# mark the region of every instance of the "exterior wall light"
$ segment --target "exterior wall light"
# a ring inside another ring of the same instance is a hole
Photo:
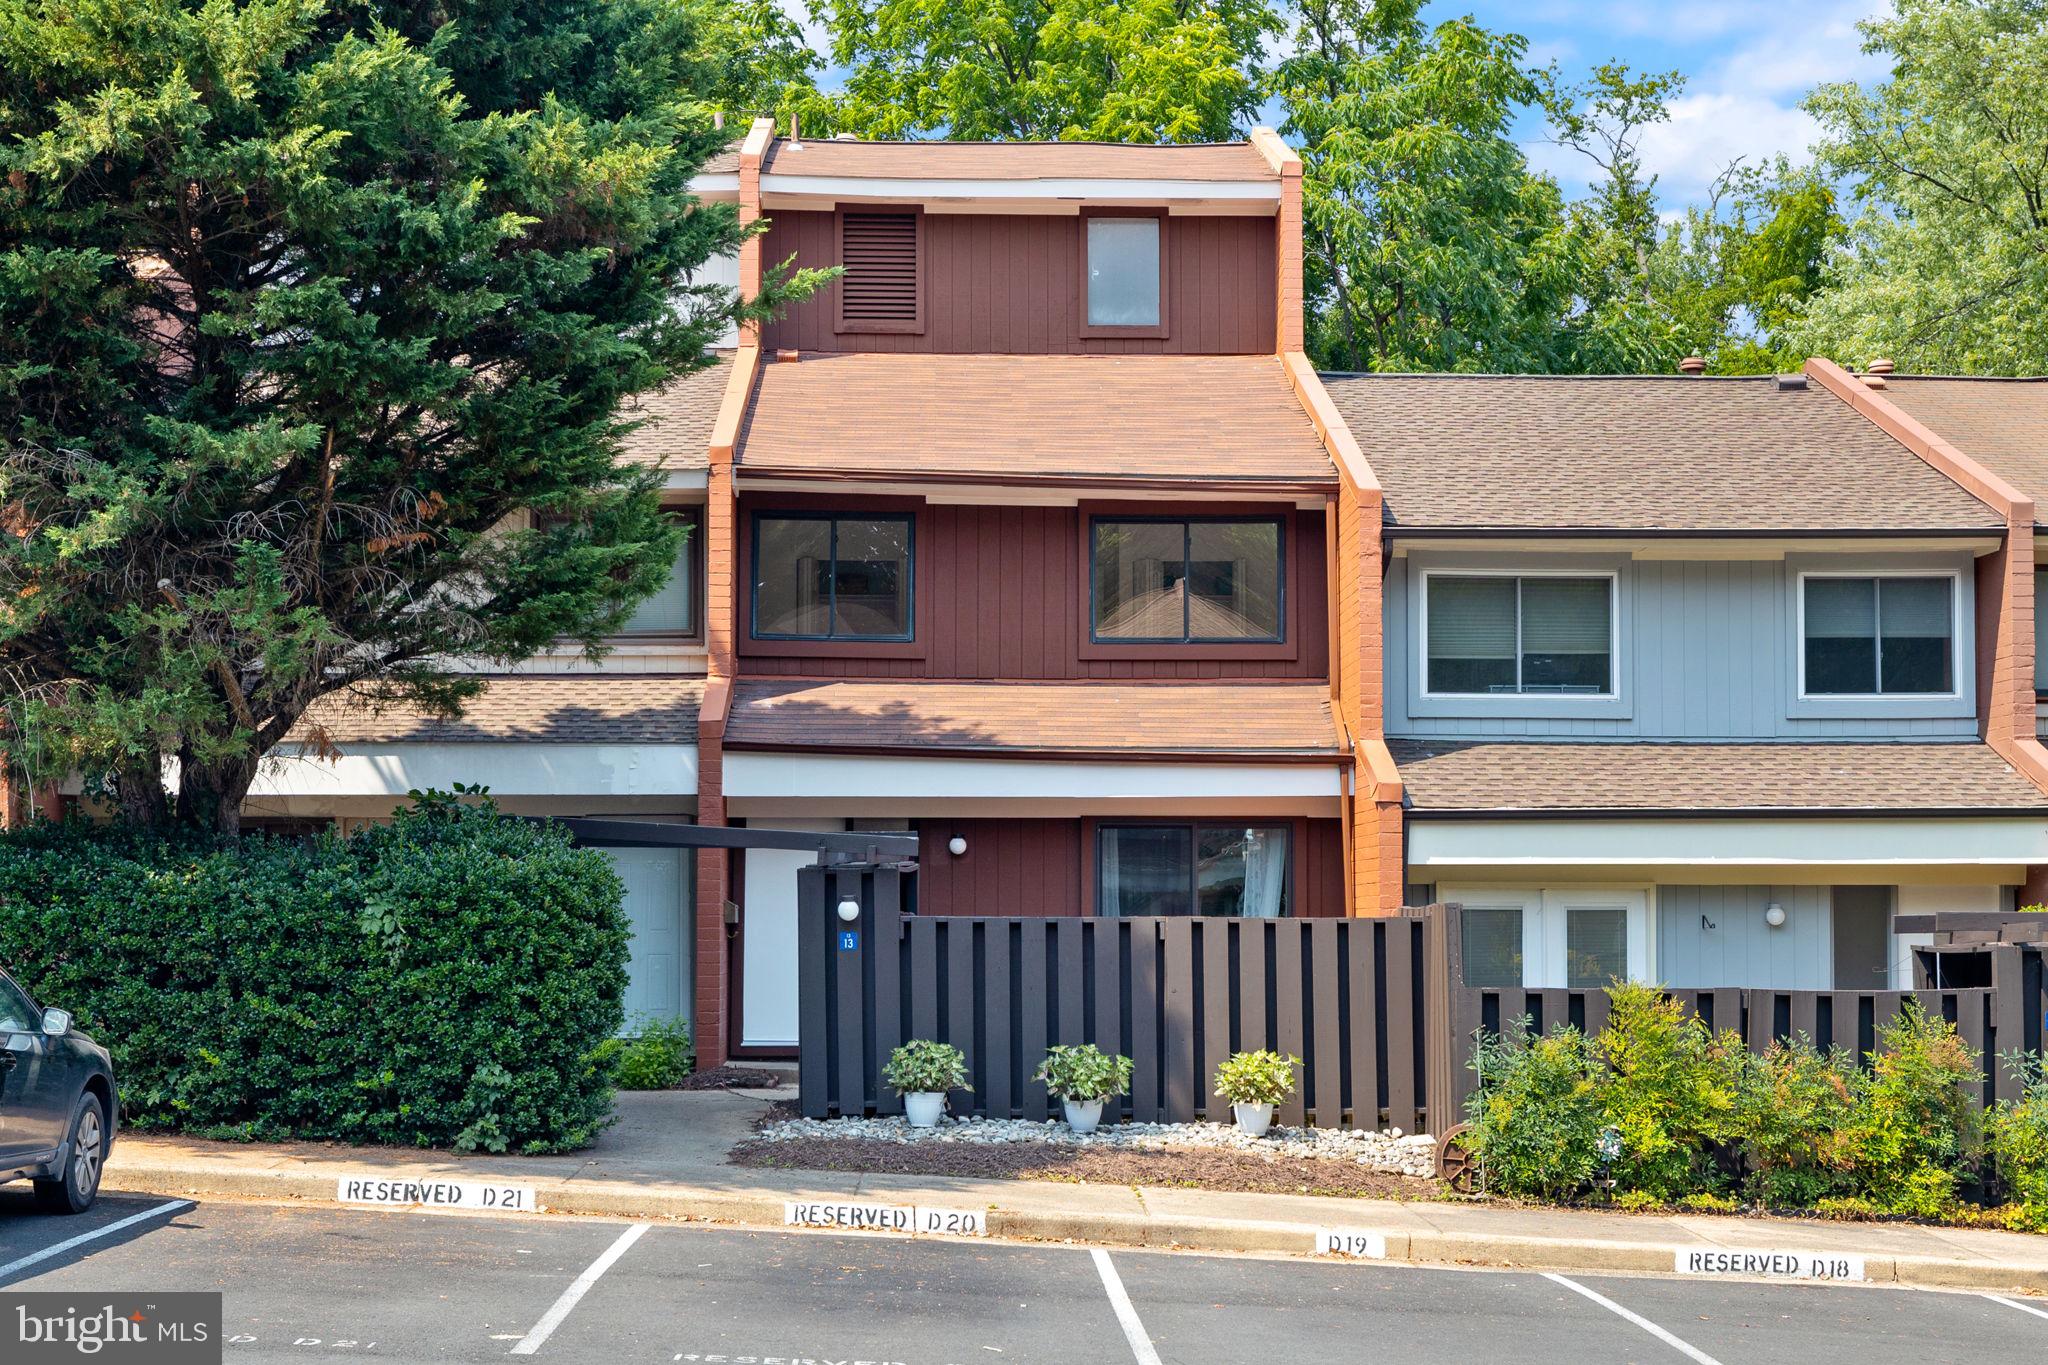
[[[1786,923],[1786,913],[1782,906],[1774,902],[1768,905],[1764,914],[1764,918],[1767,925],[1774,929],[1781,927]]]
[[[859,919],[861,911],[861,904],[856,900],[849,898],[839,902],[837,908],[838,917],[844,922],[853,923]]]
[[[948,842],[948,851],[955,856],[961,856],[966,853],[968,845],[964,837],[955,834]]]

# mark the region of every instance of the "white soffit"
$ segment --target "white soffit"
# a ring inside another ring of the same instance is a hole
[[[1411,819],[1408,831],[1408,863],[1413,870],[1512,866],[1536,868],[1607,867],[1706,868],[1799,866],[1838,867],[1897,865],[1987,867],[2048,862],[2048,821],[2037,816],[1923,817],[1908,815],[1898,818],[1840,817],[1689,819]]]
[[[455,782],[483,785],[498,796],[675,796],[695,799],[698,787],[698,750],[694,744],[603,745],[528,742],[349,744],[341,756],[327,761],[284,745],[265,760],[250,793],[250,799],[311,797],[400,796],[413,789],[450,789]]]
[[[702,174],[692,177],[688,184],[689,191],[699,199],[737,199],[739,190],[739,176],[737,172]]]
[[[1178,802],[1231,803],[1247,811],[1274,803],[1336,807],[1340,791],[1340,767],[1332,763],[1206,763],[1193,761],[1103,762],[971,757],[921,757],[728,750],[724,757],[724,793],[729,803],[769,802],[788,809],[787,802],[876,803],[945,802],[948,809],[1047,802],[1109,810],[1139,806],[1163,810]]]
[[[979,213],[1009,211],[1072,214],[1086,204],[1131,207],[1168,207],[1177,213],[1213,213],[1267,216],[1277,212],[1280,198],[1279,180],[1217,181],[1075,178],[969,180],[797,175],[764,172],[760,179],[763,208],[829,208],[845,202],[917,202],[929,212]]]

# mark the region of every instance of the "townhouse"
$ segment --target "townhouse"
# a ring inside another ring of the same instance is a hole
[[[780,139],[766,119],[696,184],[767,228],[713,274],[755,291],[769,262],[839,268],[837,281],[781,318],[733,335],[708,367],[643,400],[625,458],[661,470],[664,502],[691,530],[673,578],[598,662],[561,650],[494,676],[460,721],[320,707],[251,792],[251,819],[295,823],[383,818],[410,788],[481,782],[514,812],[918,835],[918,909],[935,915],[1378,914],[1435,897],[1469,904],[1467,958],[1489,980],[1558,987],[1627,973],[1684,985],[1866,986],[1904,971],[1892,913],[2043,900],[2048,773],[2034,723],[2033,528],[2041,389],[1850,375],[1817,361],[1803,375],[1762,379],[1317,375],[1301,351],[1300,162],[1273,134],[1202,148]],[[786,1055],[797,1039],[795,852],[616,848],[634,931],[629,1013],[693,1019],[701,1058]],[[981,964],[1009,989],[1030,988],[1022,964]]]

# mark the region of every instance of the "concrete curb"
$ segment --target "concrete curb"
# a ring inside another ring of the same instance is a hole
[[[992,1238],[1207,1252],[1257,1252],[1314,1256],[1317,1227],[1293,1222],[1138,1216],[1124,1213],[991,1208],[986,1213]],[[1612,1240],[1387,1229],[1385,1233],[1387,1263],[1590,1273],[1672,1273],[1675,1244]],[[531,1183],[546,1213],[658,1219],[784,1229],[784,1196],[732,1193],[687,1186],[589,1182],[563,1184]],[[335,1176],[289,1169],[153,1164],[143,1168],[109,1171],[109,1188],[161,1196],[334,1204]],[[1917,1287],[2005,1292],[2048,1291],[2048,1266],[1963,1258],[1865,1254],[1867,1281]],[[876,1192],[873,1202],[911,1202],[911,1195]],[[960,1200],[915,1200],[956,1207]]]

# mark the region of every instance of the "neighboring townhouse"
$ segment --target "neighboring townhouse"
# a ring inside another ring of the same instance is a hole
[[[1567,988],[1629,975],[1683,987],[1735,985],[1817,989],[1911,983],[1889,919],[1900,910],[1997,908],[2037,898],[2048,853],[2048,772],[2032,721],[2032,511],[1979,466],[1883,419],[1865,382],[1817,361],[1802,375],[1763,378],[1324,375],[1324,382],[1384,485],[1384,727],[1401,786],[1400,836],[1409,899],[1464,902],[1468,976],[1481,983]]]
[[[1173,147],[770,140],[760,127],[741,152],[740,182],[772,225],[741,259],[743,286],[769,261],[843,269],[838,281],[741,343],[746,402],[713,441],[711,556],[736,567],[731,595],[712,606],[702,816],[786,828],[914,831],[920,838],[919,909],[931,914],[1345,914],[1349,745],[1332,697],[1340,504],[1345,492],[1328,431],[1304,407],[1299,339],[1299,162],[1268,132],[1242,144]],[[797,1036],[795,868],[808,854],[700,854],[700,906],[730,900],[733,924],[699,913],[698,1016],[701,1047],[755,1055],[792,1049]],[[1044,964],[987,968],[1029,990]]]

